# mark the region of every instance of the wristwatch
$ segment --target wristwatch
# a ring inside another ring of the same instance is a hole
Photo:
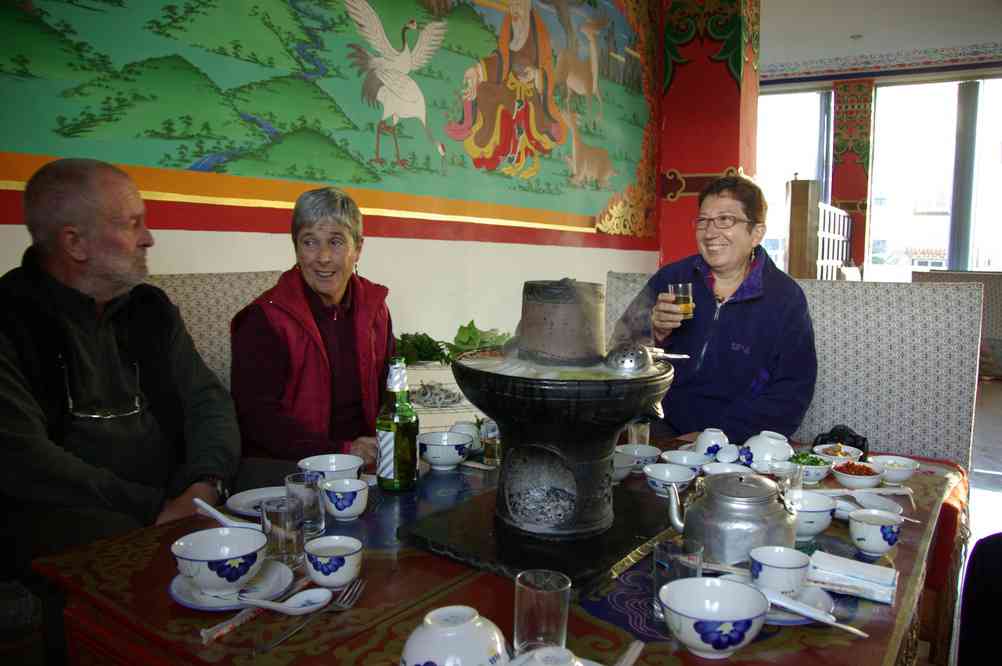
[[[211,485],[215,488],[218,497],[217,504],[222,504],[229,498],[229,490],[226,484],[222,478],[216,475],[206,474],[195,478],[193,483],[203,482]]]

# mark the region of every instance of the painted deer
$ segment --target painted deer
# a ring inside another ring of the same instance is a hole
[[[555,81],[557,85],[564,85],[567,92],[566,105],[569,110],[571,92],[588,98],[589,116],[592,110],[592,97],[597,98],[599,103],[598,119],[602,119],[603,101],[599,85],[599,57],[596,39],[598,35],[609,23],[609,18],[604,16],[597,19],[591,19],[583,23],[579,29],[588,42],[589,57],[583,61],[574,49],[566,48],[559,52],[556,65]]]
[[[607,188],[611,178],[617,174],[613,167],[607,150],[601,147],[589,146],[581,141],[578,126],[578,114],[572,112],[564,115],[572,130],[572,154],[564,158],[569,167],[571,173],[570,182],[578,187],[594,179],[601,188]]]

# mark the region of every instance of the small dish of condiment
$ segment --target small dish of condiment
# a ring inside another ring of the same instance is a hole
[[[883,474],[881,468],[869,463],[847,460],[833,465],[832,471],[836,478],[842,486],[853,489],[872,488],[880,485]]]

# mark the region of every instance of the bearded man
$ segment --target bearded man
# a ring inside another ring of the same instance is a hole
[[[566,139],[566,127],[555,103],[551,45],[548,31],[540,15],[533,9],[531,0],[510,0],[507,14],[503,20],[496,50],[466,71],[464,77],[464,118],[462,123],[447,124],[446,131],[453,140],[461,141],[477,168],[489,170],[501,169],[502,173],[527,179],[534,177],[540,169],[539,156],[548,153]]]

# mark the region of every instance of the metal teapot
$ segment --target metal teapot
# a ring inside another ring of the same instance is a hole
[[[694,490],[685,513],[684,524],[681,514],[681,503],[677,488],[672,484],[669,493],[669,516],[672,526],[686,537],[700,540],[704,546],[704,558],[708,561],[725,564],[735,564],[748,560],[750,550],[758,546],[769,545],[793,547],[795,542],[796,511],[774,481],[749,471],[707,476]]]

